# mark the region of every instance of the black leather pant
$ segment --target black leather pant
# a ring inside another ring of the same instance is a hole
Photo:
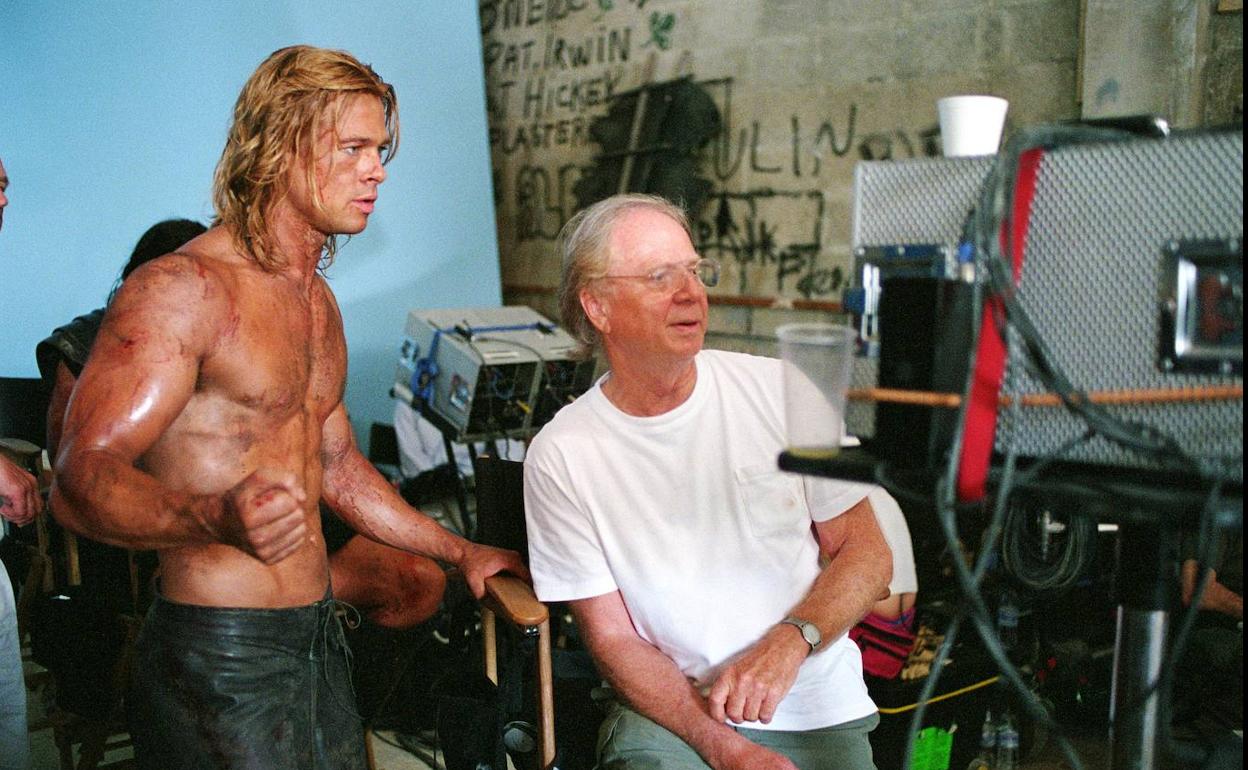
[[[204,770],[220,768],[255,770],[363,770],[367,767],[363,731],[350,684],[349,652],[332,598],[308,606],[285,609],[228,609],[178,604],[157,597],[150,609],[137,644],[129,712],[137,764],[146,770]]]

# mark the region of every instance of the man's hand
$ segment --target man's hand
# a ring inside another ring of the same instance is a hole
[[[464,579],[475,597],[479,599],[485,595],[485,579],[497,573],[505,571],[531,581],[529,572],[516,552],[468,542],[465,548],[462,559],[457,566]]]
[[[35,478],[21,468],[0,455],[0,516],[18,526],[29,524],[42,509],[42,501]]]
[[[224,517],[220,529],[222,541],[238,548],[269,565],[275,564],[298,550],[307,535],[306,515],[303,506],[306,501],[306,493],[293,472],[258,469],[226,493]]]
[[[718,676],[707,695],[711,717],[721,722],[726,718],[736,723],[751,721],[770,722],[779,704],[794,683],[800,666],[809,652],[809,647],[795,626],[781,625],[773,628],[755,644],[728,663]]]

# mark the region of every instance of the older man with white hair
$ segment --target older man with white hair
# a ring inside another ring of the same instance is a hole
[[[696,254],[686,216],[678,207],[652,196],[622,195],[598,203],[572,217],[560,238],[564,269],[561,296],[563,323],[586,347],[601,345],[611,369],[585,395],[559,412],[532,442],[524,465],[530,565],[540,599],[568,602],[590,652],[620,701],[599,733],[602,768],[873,768],[868,734],[879,719],[863,681],[860,651],[845,634],[888,590],[892,559],[867,497],[875,487],[783,473],[776,462],[785,445],[780,361],[702,348],[708,317],[707,287],[717,282],[719,264]]]

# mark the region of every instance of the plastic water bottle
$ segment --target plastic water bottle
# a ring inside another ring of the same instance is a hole
[[[997,731],[998,727],[993,720],[991,708],[986,713],[981,729],[980,748],[979,754],[969,763],[966,770],[994,770],[994,764],[996,757]]]
[[[999,639],[1006,650],[1011,652],[1017,646],[1018,637],[1019,608],[1013,592],[1008,589],[1004,589],[999,600],[997,615],[997,627]]]
[[[1019,734],[1013,720],[1011,713],[1007,710],[997,731],[996,757],[992,770],[1016,770],[1018,761],[1019,739]]]

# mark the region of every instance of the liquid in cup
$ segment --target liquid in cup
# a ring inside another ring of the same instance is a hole
[[[786,438],[788,452],[794,456],[811,459],[826,459],[838,455],[844,430],[844,412],[855,346],[856,332],[849,326],[827,323],[797,323],[780,326],[776,331],[783,367]]]

